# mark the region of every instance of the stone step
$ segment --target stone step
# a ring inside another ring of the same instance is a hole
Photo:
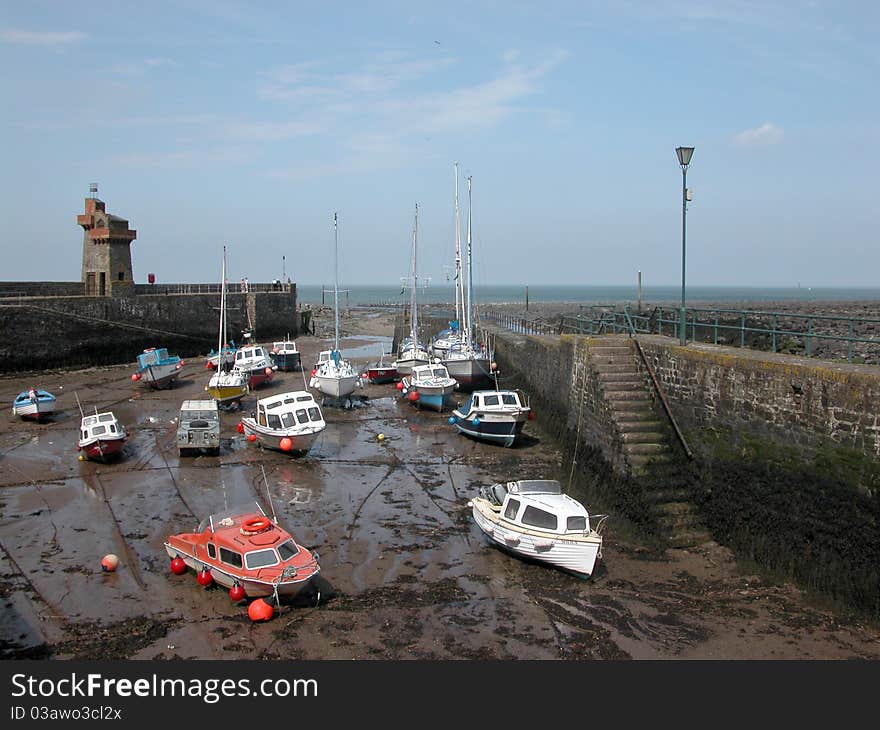
[[[634,375],[638,374],[639,370],[636,364],[630,360],[618,362],[606,360],[592,362],[593,369],[601,376],[609,373],[624,373]]]
[[[604,384],[608,384],[618,382],[637,383],[645,387],[646,385],[644,380],[634,367],[631,372],[629,370],[625,371],[618,369],[598,372],[599,380]]]
[[[690,495],[689,491],[682,488],[669,487],[667,488],[648,489],[644,494],[645,501],[649,503],[664,503],[685,502],[689,499]]]
[[[658,501],[652,503],[651,510],[660,517],[665,517],[671,519],[692,519],[698,516],[695,509],[691,503],[687,501]]]
[[[592,345],[589,349],[591,355],[603,356],[624,355],[632,356],[633,352],[632,350],[628,345],[608,344],[603,344]]]
[[[621,433],[621,438],[625,444],[636,444],[638,443],[647,444],[651,443],[668,445],[665,434],[661,432],[647,431],[629,431]]]
[[[631,393],[635,392],[640,394],[646,398],[645,385],[638,381],[616,381],[608,383],[603,383],[602,386],[603,393],[607,396],[612,396],[619,393]]]
[[[619,413],[615,411],[614,415],[618,416],[615,421],[620,431],[626,433],[641,431],[649,431],[665,434],[663,423],[653,418],[654,414],[645,412],[645,418],[621,418]]]
[[[611,405],[612,416],[616,422],[657,421],[657,415],[649,401],[645,401],[643,405],[630,401],[624,401]]]
[[[623,451],[628,455],[652,455],[669,454],[669,446],[665,444],[647,443],[623,443]]]
[[[684,513],[661,514],[658,516],[657,520],[661,527],[671,535],[688,531],[704,529],[698,515],[694,512],[682,512]]]
[[[674,532],[669,537],[667,541],[668,545],[674,548],[686,548],[695,547],[712,541],[712,534],[703,528],[696,528],[688,529],[682,528]]]
[[[607,400],[613,403],[624,401],[644,401],[647,403],[651,403],[646,399],[644,390],[640,389],[628,390],[617,389],[613,390],[606,390],[604,394],[606,399]]]

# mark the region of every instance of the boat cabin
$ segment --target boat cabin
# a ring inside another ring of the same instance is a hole
[[[447,380],[451,379],[445,366],[437,364],[429,364],[425,365],[418,365],[413,367],[411,377],[411,381],[412,385],[417,385],[421,383],[434,382],[441,380]]]
[[[269,520],[258,504],[254,503],[208,516],[200,523],[197,532],[206,538],[204,546],[208,558],[234,571],[268,568],[288,562],[300,553],[300,548],[289,534]],[[262,527],[256,530],[245,529],[255,518],[259,520],[262,515]]]
[[[590,531],[589,513],[580,503],[562,492],[560,483],[555,480],[519,480],[505,485],[497,484],[492,487],[494,499],[501,501],[501,515],[504,520],[518,527],[554,533],[560,535],[573,533],[582,534]]]
[[[282,394],[257,401],[256,423],[262,427],[280,431],[310,424],[323,424],[324,420],[320,410],[312,395],[307,390]]]
[[[178,359],[169,357],[167,348],[148,348],[137,356],[138,365],[140,369],[144,369],[148,367],[166,363]]]
[[[81,437],[82,441],[87,441],[94,438],[113,438],[121,436],[125,431],[121,426],[112,412],[106,412],[83,417],[81,423]]]
[[[235,358],[235,365],[238,367],[250,367],[251,363],[263,360],[267,358],[267,353],[261,345],[249,345],[240,348],[236,351]]]
[[[521,391],[509,390],[495,390],[491,391],[475,391],[459,410],[465,414],[477,410],[485,412],[505,412],[511,410],[527,410],[528,406],[525,401],[525,396]]]

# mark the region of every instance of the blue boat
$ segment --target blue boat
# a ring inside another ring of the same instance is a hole
[[[284,371],[290,371],[301,370],[301,355],[297,348],[295,341],[288,336],[285,340],[273,342],[273,346],[270,352],[271,358],[279,370]]]
[[[36,388],[31,388],[30,390],[19,393],[13,401],[13,414],[26,419],[38,420],[45,416],[51,415],[55,412],[56,397],[52,394],[44,390]]]
[[[137,357],[138,369],[132,376],[132,380],[137,381],[142,380],[149,387],[156,389],[171,385],[178,376],[183,364],[179,356],[169,356],[166,348],[148,348]]]
[[[534,417],[523,393],[517,390],[483,390],[473,392],[467,401],[453,412],[447,421],[465,435],[490,442],[500,443],[506,447],[512,446],[520,433],[526,421]]]
[[[440,411],[450,404],[452,395],[458,386],[457,381],[450,377],[445,367],[439,364],[414,366],[411,375],[402,379],[401,384],[401,394],[413,404],[420,408],[425,407]]]

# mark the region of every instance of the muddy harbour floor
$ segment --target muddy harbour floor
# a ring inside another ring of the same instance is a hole
[[[0,377],[0,402],[10,404],[17,393],[33,384],[57,394],[59,414],[42,425],[19,420],[7,406],[0,418],[0,586],[4,610],[0,622],[0,658],[171,658],[366,659],[622,659],[683,658],[716,659],[839,659],[880,657],[880,629],[815,605],[791,584],[778,584],[742,571],[726,548],[714,543],[660,555],[615,534],[613,514],[606,525],[603,561],[590,581],[520,560],[491,547],[474,523],[466,504],[480,485],[522,478],[557,478],[566,483],[561,453],[542,433],[540,416],[527,424],[521,444],[509,449],[466,439],[447,423],[448,414],[422,411],[398,397],[394,385],[368,385],[358,390],[352,407],[323,407],[328,426],[310,453],[299,458],[260,449],[235,431],[240,413],[223,413],[221,456],[178,456],[175,439],[177,413],[183,399],[203,397],[208,376],[203,359],[193,358],[171,390],[151,391],[130,380],[134,365]],[[233,604],[223,588],[201,588],[192,574],[172,576],[162,544],[169,534],[193,529],[202,516],[249,499],[268,503],[264,471],[278,519],[302,543],[319,552],[322,575],[314,587],[265,623],[251,623],[244,604]],[[75,446],[80,418],[74,393],[86,408],[112,409],[130,431],[123,458],[110,465],[79,461]],[[243,410],[250,413],[258,396],[304,388],[314,355],[328,343],[323,331],[298,339],[306,372],[283,372],[244,399]],[[376,358],[391,337],[373,322],[340,342],[345,355],[361,365]],[[120,556],[117,572],[103,573],[99,562],[107,552]]]

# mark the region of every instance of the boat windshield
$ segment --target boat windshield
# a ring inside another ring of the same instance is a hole
[[[282,561],[287,561],[296,556],[299,552],[299,548],[293,540],[288,540],[279,545],[277,549]]]
[[[555,480],[520,480],[510,484],[510,490],[513,493],[526,494],[561,494],[562,492],[560,483]]]

